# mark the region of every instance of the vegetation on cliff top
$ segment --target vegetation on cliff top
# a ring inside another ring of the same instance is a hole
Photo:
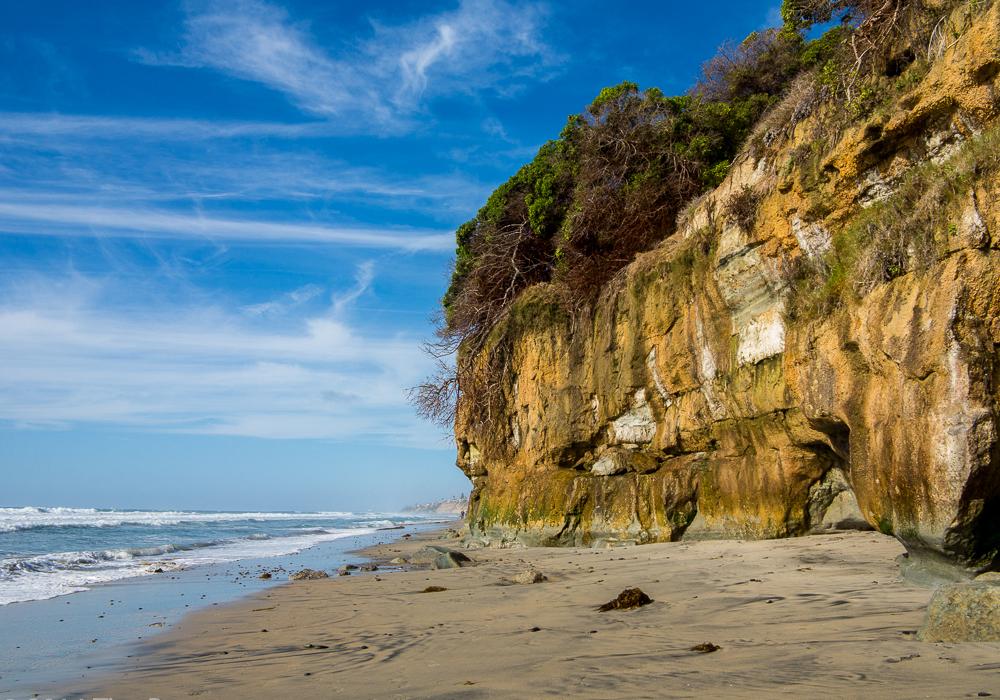
[[[820,269],[803,257],[803,267],[794,278],[795,288],[789,299],[789,313],[796,318],[815,318],[866,295],[880,285],[913,270],[927,267],[961,235],[975,236],[977,232],[959,230],[977,227],[979,214],[970,195],[975,182],[1000,174],[1000,128],[993,126],[963,143],[949,159],[941,161],[928,161],[913,168],[902,178],[893,194],[861,211],[849,224],[836,232],[832,240],[832,249],[820,264]]]
[[[463,416],[474,425],[489,426],[502,400],[509,355],[495,336],[521,292],[541,282],[551,282],[567,309],[587,310],[605,284],[639,254],[674,233],[679,212],[695,197],[720,183],[742,147],[766,145],[777,120],[785,128],[806,117],[822,100],[837,97],[850,118],[869,108],[874,88],[865,85],[865,77],[893,70],[892,61],[912,62],[912,55],[894,55],[904,31],[913,27],[927,0],[783,0],[784,27],[753,33],[738,45],[726,45],[703,66],[702,77],[686,95],[671,96],[627,82],[603,89],[582,113],[570,116],[560,136],[544,145],[534,158],[491,195],[475,217],[458,228],[456,258],[451,284],[443,300],[444,313],[430,350],[440,361],[440,373],[414,391],[415,402],[422,415],[449,424],[463,395],[476,397]],[[743,226],[751,226],[755,215],[755,192],[735,195],[729,205]],[[805,85],[811,98],[798,101],[793,114],[771,110],[790,89]],[[806,40],[806,31],[819,22],[836,24],[817,39]]]

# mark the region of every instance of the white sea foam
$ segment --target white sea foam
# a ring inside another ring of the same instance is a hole
[[[30,507],[0,508],[0,604],[48,598],[84,590],[90,585],[143,575],[155,570],[293,554],[323,541],[372,533],[378,528],[429,521],[419,516],[379,512],[223,512],[106,510],[102,508]]]
[[[27,557],[0,559],[0,606],[12,603],[52,598],[86,590],[89,586],[148,574],[158,567],[169,568],[228,562],[251,558],[262,558],[294,554],[321,542],[373,533],[371,527],[318,531],[281,537],[255,536],[237,540],[201,542],[185,545],[162,545],[157,547],[96,551],[64,552]]]
[[[264,521],[334,519],[362,519],[369,515],[344,512],[293,513],[289,512],[207,512],[185,511],[127,511],[56,507],[50,508],[25,507],[21,508],[0,508],[0,533],[44,527],[115,527],[124,525],[167,526],[189,523],[199,523],[249,521]]]

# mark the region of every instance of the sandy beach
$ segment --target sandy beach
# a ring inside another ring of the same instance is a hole
[[[368,697],[373,698],[462,697],[724,697],[959,698],[1000,694],[1000,644],[927,644],[915,639],[931,590],[902,580],[896,560],[904,551],[894,539],[874,533],[851,532],[784,540],[680,542],[619,549],[528,549],[468,551],[476,565],[459,569],[390,571],[290,583],[232,604],[192,614],[173,629],[141,644],[128,670],[74,691],[75,695],[122,698]],[[458,546],[453,533],[433,533],[368,550],[375,561],[408,556],[429,544]],[[627,587],[639,587],[655,601],[636,610],[600,612],[596,609]],[[508,580],[530,568],[544,573],[547,582],[514,585]],[[702,654],[691,648],[707,642],[721,648]]]

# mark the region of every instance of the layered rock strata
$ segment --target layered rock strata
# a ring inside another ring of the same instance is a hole
[[[1000,349],[1000,180],[979,176],[945,206],[951,224],[935,234],[939,251],[933,260],[817,317],[791,313],[802,265],[824,266],[833,236],[874,204],[892,196],[913,168],[948,162],[996,128],[1000,93],[1000,10],[994,6],[932,63],[922,80],[883,111],[841,130],[810,176],[795,157],[825,117],[823,109],[734,166],[725,183],[691,207],[670,239],[632,263],[584,319],[565,313],[545,284],[527,290],[497,337],[510,344],[514,373],[506,387],[506,415],[485,436],[469,429],[460,412],[457,422],[458,465],[473,482],[468,517],[473,538],[487,544],[616,544],[708,537],[772,538],[842,527],[869,527],[893,534],[914,551],[932,552],[980,570],[995,565],[1000,538],[1000,441],[998,435]],[[727,200],[749,190],[760,199],[752,226],[727,216]]]

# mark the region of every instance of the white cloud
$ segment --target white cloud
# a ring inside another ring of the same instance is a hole
[[[400,85],[395,102],[399,107],[413,107],[425,92],[435,94],[473,91],[492,88],[506,91],[521,78],[542,77],[558,63],[559,59],[542,40],[546,12],[541,5],[517,4],[492,0],[462,0],[456,10],[423,18],[407,26],[391,28],[379,26],[372,44],[380,50],[372,52],[388,57],[382,63],[382,70],[391,76],[398,71]]]
[[[198,237],[213,240],[234,240],[250,242],[321,243],[410,251],[448,251],[454,246],[451,233],[411,229],[352,228],[270,220],[211,217],[163,210],[92,206],[49,202],[33,202],[23,203],[0,200],[0,230],[25,234],[71,236],[75,235],[126,236],[146,235],[151,237],[172,238]]]
[[[544,12],[538,6],[486,0],[462,0],[455,10],[417,19],[409,24],[394,26],[373,22],[373,35],[365,41],[343,41],[335,47],[322,47],[312,32],[294,21],[283,8],[257,0],[209,1],[191,5],[185,22],[183,47],[179,53],[165,54],[144,49],[136,52],[136,58],[148,64],[214,69],[236,78],[257,82],[284,94],[303,111],[336,121],[344,132],[405,130],[423,95],[494,89],[509,91],[512,83],[550,69],[558,60],[541,39]]]
[[[429,42],[404,52],[399,59],[399,65],[402,72],[403,83],[402,87],[403,91],[416,95],[422,94],[428,83],[427,71],[438,61],[454,51],[456,44],[456,29],[449,24],[443,23],[436,27],[437,35]]]
[[[482,129],[485,133],[498,138],[509,143],[512,142],[502,122],[498,119],[494,117],[488,117],[482,121]]]
[[[25,114],[14,120],[0,112],[0,142],[9,137],[0,171],[0,199],[22,204],[44,201],[53,204],[152,204],[170,201],[258,201],[268,199],[292,202],[347,203],[403,211],[418,211],[439,218],[453,219],[475,209],[492,189],[490,185],[458,171],[404,173],[378,165],[353,164],[330,156],[308,144],[249,140],[243,137],[224,138],[221,127],[211,145],[211,158],[205,158],[203,123],[191,127],[190,139],[183,141],[184,125],[160,125],[171,134],[170,138],[137,129],[130,119],[68,117],[51,129],[33,129],[33,122]]]
[[[358,299],[369,290],[374,280],[374,263],[371,261],[367,261],[359,265],[355,277],[355,284],[351,289],[344,293],[333,296],[333,312],[336,316],[341,314]]]
[[[281,331],[216,306],[149,308],[131,312],[102,305],[99,279],[42,280],[36,285],[19,285],[19,296],[0,299],[0,419],[17,425],[42,427],[104,424],[160,431],[282,438],[379,439],[397,443],[440,447],[438,437],[415,417],[405,399],[405,389],[416,383],[429,367],[416,339],[405,335],[364,333],[331,312],[301,318]],[[371,267],[360,268],[359,283],[370,284]],[[314,289],[292,291],[291,296],[312,296]],[[346,306],[350,293],[339,298]]]
[[[281,316],[322,294],[324,288],[314,284],[308,284],[286,293],[275,299],[265,302],[243,306],[241,311],[253,317],[266,317]]]
[[[214,68],[241,79],[255,81],[288,95],[305,111],[325,116],[336,115],[346,103],[363,103],[381,120],[385,119],[373,87],[364,84],[362,77],[346,64],[332,60],[316,45],[308,34],[292,23],[284,9],[254,0],[197,3],[188,14],[185,25],[185,47],[179,55],[159,55],[143,50],[136,55],[145,63]]]
[[[14,137],[39,136],[47,138],[65,136],[114,139],[131,138],[154,138],[162,140],[190,140],[259,137],[296,138],[329,134],[335,130],[329,123],[320,121],[295,123],[236,121],[213,121],[194,119],[162,118],[22,112],[0,112],[0,136]]]

